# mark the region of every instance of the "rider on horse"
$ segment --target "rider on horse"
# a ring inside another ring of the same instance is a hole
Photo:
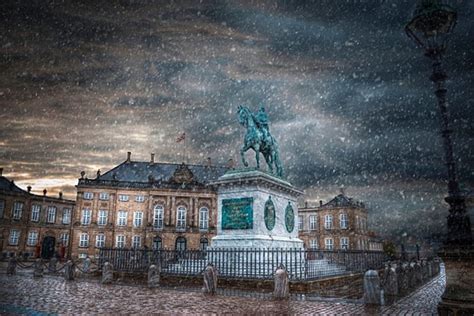
[[[254,120],[257,126],[262,132],[264,136],[264,140],[268,140],[270,135],[269,131],[268,116],[263,105],[262,105],[256,115],[253,115]]]

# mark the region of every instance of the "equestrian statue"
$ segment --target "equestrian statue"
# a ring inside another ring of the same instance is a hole
[[[268,116],[263,106],[261,106],[258,112],[254,114],[245,106],[238,106],[239,123],[247,129],[244,140],[244,143],[240,150],[241,159],[244,166],[247,167],[249,163],[245,160],[244,153],[250,149],[253,149],[256,155],[257,170],[260,168],[259,156],[262,152],[268,167],[269,171],[279,177],[283,177],[283,169],[280,161],[278,144],[274,137],[269,132]]]

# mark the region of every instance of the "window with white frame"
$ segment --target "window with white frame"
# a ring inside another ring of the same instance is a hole
[[[96,242],[95,247],[98,248],[104,248],[105,246],[105,238],[106,238],[105,234],[101,233],[100,233],[96,235]]]
[[[341,213],[339,217],[340,223],[340,228],[343,229],[347,229],[348,227],[348,215],[345,213]]]
[[[127,212],[125,211],[120,211],[118,212],[117,225],[120,226],[126,226],[127,224]]]
[[[89,225],[91,222],[91,216],[92,212],[91,209],[87,208],[86,208],[82,210],[81,224],[84,225]]]
[[[22,202],[15,202],[13,207],[12,218],[16,220],[17,220],[21,219],[24,203]]]
[[[55,223],[56,217],[56,210],[57,210],[55,206],[49,206],[47,212],[47,223]]]
[[[36,222],[38,222],[40,218],[41,205],[34,204],[32,205],[31,214],[31,221]]]
[[[135,248],[140,248],[141,246],[141,236],[135,235],[134,237],[133,235],[132,242],[132,247]]]
[[[177,218],[176,225],[177,229],[181,230],[185,230],[186,228],[186,208],[183,206],[179,206],[177,209]]]
[[[128,195],[120,194],[119,197],[119,201],[123,202],[127,202],[129,201],[129,197]]]
[[[332,229],[333,223],[333,216],[331,215],[325,215],[325,221],[324,225],[325,229]]]
[[[125,236],[123,235],[117,235],[116,238],[116,247],[119,248],[124,248],[125,246]]]
[[[143,195],[136,195],[135,197],[135,201],[141,203],[143,203],[145,200],[145,196]]]
[[[9,240],[9,245],[15,245],[15,246],[19,244],[20,231],[15,229],[13,229],[10,231]]]
[[[304,228],[304,220],[302,215],[299,215],[298,218],[298,227],[299,231],[302,231]]]
[[[202,230],[208,230],[209,215],[209,211],[207,207],[201,207],[199,211],[199,229]]]
[[[349,238],[347,237],[341,237],[340,240],[340,248],[344,250],[348,250],[349,248]]]
[[[134,216],[133,223],[134,227],[140,227],[142,226],[143,218],[143,212],[139,211],[135,212],[134,211]]]
[[[325,249],[328,250],[333,250],[333,239],[331,238],[325,238]]]
[[[64,208],[63,211],[62,220],[62,224],[70,224],[71,220],[71,209],[69,208]]]
[[[86,200],[92,200],[94,196],[95,195],[91,192],[84,192],[83,195],[83,199]]]
[[[310,215],[309,218],[309,226],[310,230],[316,230],[317,228],[317,216],[315,215]]]
[[[316,239],[311,239],[310,242],[310,249],[318,249],[318,240]]]
[[[28,235],[27,244],[29,246],[35,246],[37,244],[38,240],[38,232],[36,231],[30,231]]]
[[[4,217],[5,209],[5,200],[0,200],[0,218],[3,218]]]
[[[108,214],[107,210],[99,210],[98,215],[98,225],[103,226],[107,224],[107,220]]]
[[[154,207],[153,222],[153,227],[156,229],[162,229],[163,227],[164,209],[162,205],[157,205]]]
[[[86,233],[82,233],[80,234],[79,247],[88,247],[89,245],[89,235]]]
[[[69,234],[67,233],[61,233],[60,236],[60,242],[63,244],[61,245],[67,246],[69,243]]]
[[[105,200],[103,201],[109,200],[109,193],[107,192],[100,192],[99,197],[100,200]]]

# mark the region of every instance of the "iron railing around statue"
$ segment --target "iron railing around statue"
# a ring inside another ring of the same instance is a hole
[[[336,251],[305,249],[219,249],[213,248],[206,250],[191,250],[179,251],[175,250],[123,249],[113,249],[101,248],[99,256],[99,268],[107,261],[112,264],[115,271],[137,273],[145,272],[150,264],[154,264],[160,267],[162,275],[178,275],[189,276],[201,274],[209,262],[213,264],[218,270],[220,276],[231,278],[262,279],[271,279],[278,266],[282,265],[287,269],[292,280],[309,280],[360,272],[364,272],[369,269],[379,269],[383,267],[387,257],[383,252],[342,250]]]

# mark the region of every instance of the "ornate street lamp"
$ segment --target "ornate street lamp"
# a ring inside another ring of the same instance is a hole
[[[446,202],[450,205],[449,214],[447,218],[448,233],[446,241],[446,245],[472,245],[472,240],[469,215],[467,215],[464,196],[461,194],[457,180],[455,162],[453,155],[453,150],[451,137],[452,131],[449,125],[449,116],[446,101],[446,92],[445,83],[447,76],[442,66],[442,57],[446,49],[447,39],[456,24],[457,16],[456,12],[453,8],[439,0],[422,0],[417,6],[410,21],[405,28],[407,35],[411,38],[425,51],[425,55],[432,60],[433,71],[430,79],[435,83],[435,90],[442,119],[441,134],[443,138],[443,142],[448,175],[448,197],[445,198]]]

